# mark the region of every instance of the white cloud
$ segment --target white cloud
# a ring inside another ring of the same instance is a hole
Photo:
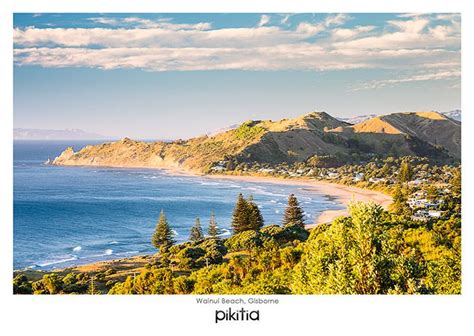
[[[352,17],[347,14],[337,14],[335,15],[328,15],[325,20],[325,26],[329,27],[332,26],[339,26],[343,24],[352,19]]]
[[[123,28],[145,28],[143,29],[156,28],[167,29],[175,31],[178,30],[207,30],[212,28],[212,24],[203,22],[195,24],[183,24],[173,23],[169,18],[148,19],[136,17],[115,18],[109,17],[97,17],[93,18],[90,18],[87,20],[97,23],[109,26]]]
[[[344,39],[353,38],[362,34],[367,33],[372,31],[377,27],[373,26],[357,26],[353,28],[341,28],[333,29],[332,32],[332,36],[337,39]]]
[[[421,32],[424,28],[426,28],[430,21],[428,19],[424,18],[417,18],[419,17],[409,20],[396,20],[388,21],[388,23],[398,28],[400,31],[408,33],[417,34]]]
[[[367,26],[347,27],[343,25],[352,18],[344,14],[330,14],[318,22],[301,22],[293,29],[270,25],[270,17],[261,15],[259,27],[214,29],[210,23],[183,24],[160,18],[154,20],[132,17],[118,19],[107,17],[92,18],[94,22],[113,27],[77,28],[15,28],[14,33],[14,59],[16,65],[36,65],[46,67],[87,67],[104,69],[125,68],[137,68],[149,71],[223,70],[228,69],[257,70],[338,70],[359,68],[400,69],[413,72],[424,68],[439,73],[460,69],[460,26],[458,21],[435,23],[428,18],[419,16],[388,21],[383,27]],[[280,22],[287,23],[290,16],[285,14]],[[391,84],[407,82],[400,80]]]
[[[269,15],[261,15],[260,20],[258,24],[258,27],[261,27],[266,25],[270,22],[270,18],[271,19]]]
[[[418,74],[402,78],[392,79],[379,80],[371,81],[354,87],[350,90],[353,91],[365,90],[374,89],[379,89],[387,86],[391,86],[403,83],[413,82],[428,81],[434,81],[441,80],[454,79],[459,80],[461,76],[461,72],[458,70],[452,70],[450,71],[446,71],[426,73]]]

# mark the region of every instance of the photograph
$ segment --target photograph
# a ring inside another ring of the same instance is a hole
[[[318,296],[411,295],[463,295],[461,227],[461,12],[288,13],[211,13],[17,12],[12,14],[12,38],[13,106],[12,120],[13,178],[12,268],[9,291],[16,297],[28,295],[195,295],[206,303],[229,298],[241,303],[271,303],[288,295],[311,299]],[[259,319],[259,313],[242,304],[215,311],[215,321]]]

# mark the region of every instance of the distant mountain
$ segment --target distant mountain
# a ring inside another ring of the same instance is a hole
[[[376,115],[374,114],[370,114],[368,115],[362,115],[353,117],[341,118],[336,118],[338,119],[345,122],[352,124],[357,124],[369,119],[376,117]]]
[[[104,139],[107,137],[94,133],[88,132],[78,129],[66,129],[62,130],[42,129],[36,129],[14,128],[14,140],[87,140]]]
[[[362,115],[353,117],[341,118],[336,118],[340,120],[347,122],[351,124],[357,124],[375,117],[378,115],[374,114],[369,114],[367,115]],[[440,113],[452,119],[459,121],[461,121],[461,110],[451,110],[453,111],[442,112]]]
[[[283,119],[278,121],[264,120],[248,121],[235,128],[214,135],[170,142],[141,142],[125,138],[119,141],[92,146],[87,146],[77,153],[70,147],[54,160],[55,165],[81,165],[137,167],[175,168],[197,172],[205,172],[246,162],[250,163],[254,162],[275,164],[304,161],[313,156],[320,156],[353,157],[358,154],[363,155],[400,156],[406,155],[425,156],[439,159],[460,158],[460,141],[461,123],[436,112],[419,112],[397,113],[375,117],[353,125],[347,122],[336,119],[325,112],[314,112],[292,119]]]
[[[410,153],[421,156],[433,156],[442,155],[441,150],[445,150],[451,157],[460,158],[461,154],[461,123],[456,120],[450,119],[438,112],[405,112],[403,113],[396,113],[375,117],[357,124],[342,128],[335,129],[328,131],[335,133],[348,140],[356,140],[372,148],[374,152],[384,152],[402,153],[406,155]]]
[[[443,112],[442,113],[442,114],[452,119],[459,121],[461,121],[461,110],[451,110],[453,111]]]

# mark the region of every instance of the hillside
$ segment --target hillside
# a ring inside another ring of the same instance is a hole
[[[374,152],[379,152],[384,146],[387,150],[394,149],[400,153],[427,156],[434,155],[436,150],[445,149],[450,156],[460,159],[461,153],[461,123],[437,112],[404,112],[374,117],[357,124],[341,128],[337,128],[329,131],[334,133],[338,133],[346,139],[356,139],[374,147]],[[390,144],[396,144],[396,147],[389,147]]]
[[[218,166],[228,165],[231,170],[233,165],[244,162],[256,162],[274,164],[285,162],[289,163],[306,160],[313,156],[365,154],[394,155],[426,155],[444,157],[448,153],[453,157],[460,158],[460,123],[435,112],[399,113],[376,117],[354,125],[339,120],[324,112],[313,112],[293,119],[248,121],[235,128],[211,136],[207,135],[195,138],[170,142],[156,142],[148,143],[125,138],[119,141],[86,147],[77,152],[69,148],[53,161],[54,165],[81,165],[131,167],[177,168],[190,171],[205,173]]]

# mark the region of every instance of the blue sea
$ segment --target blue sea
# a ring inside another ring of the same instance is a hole
[[[14,145],[14,269],[32,268],[45,270],[68,267],[93,262],[156,252],[150,241],[151,236],[162,208],[174,232],[176,241],[181,242],[186,241],[196,217],[200,217],[202,226],[206,230],[211,211],[215,213],[218,225],[223,231],[223,237],[230,235],[231,214],[238,194],[252,195],[262,211],[266,224],[280,224],[288,195],[295,192],[306,214],[307,222],[312,222],[323,210],[344,208],[331,197],[308,192],[304,187],[267,183],[212,179],[204,177],[173,175],[161,170],[82,167],[57,167],[43,164],[49,158],[53,159],[71,144],[75,150],[98,142],[16,141]]]

